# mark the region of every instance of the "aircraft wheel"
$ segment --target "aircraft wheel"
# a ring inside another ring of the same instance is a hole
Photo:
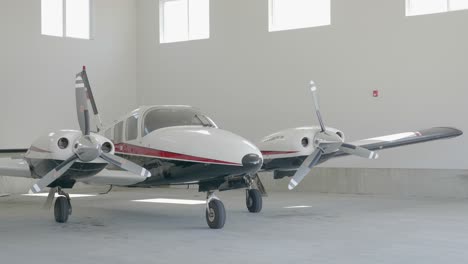
[[[248,191],[247,189],[246,201],[246,205],[250,213],[257,213],[261,211],[262,209],[262,196],[259,190],[255,189],[249,189]]]
[[[220,229],[224,226],[226,218],[226,214],[225,209],[223,204],[220,200],[214,199],[212,199],[209,203],[206,212],[206,220],[209,227],[213,229]]]
[[[67,198],[63,196],[59,196],[56,200],[54,208],[54,213],[56,222],[63,223],[67,222],[68,218],[70,214],[71,210],[70,204]]]

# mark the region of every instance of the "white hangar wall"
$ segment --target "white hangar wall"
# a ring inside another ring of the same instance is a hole
[[[41,36],[41,0],[3,0],[0,5],[0,83],[1,87],[0,104],[0,149],[27,148],[35,138],[55,130],[65,128],[78,129],[75,104],[74,77],[85,64],[88,69],[88,73],[103,120],[109,122],[126,112],[136,107],[135,87],[136,83],[136,40],[135,21],[136,5],[134,0],[94,0],[95,36],[93,40],[83,40],[45,36]],[[32,180],[7,177],[0,177],[0,193],[25,193],[31,185]]]
[[[94,40],[85,40],[45,36],[41,35],[41,0],[6,0],[1,3],[0,14],[0,74],[1,78],[0,115],[1,124],[0,137],[0,149],[11,148],[27,148],[35,138],[55,130],[64,128],[79,129],[76,116],[74,82],[75,74],[81,70],[82,65],[86,65],[97,103],[104,121],[111,121],[136,106],[135,86],[136,82],[136,50],[135,11],[136,5],[134,0],[94,0]]]
[[[137,5],[137,95],[139,104],[188,104],[201,108],[222,127],[242,135],[255,142],[265,135],[284,128],[318,124],[312,110],[312,100],[308,90],[308,83],[311,78],[318,84],[323,115],[327,125],[343,130],[348,140],[353,140],[438,126],[454,126],[468,132],[466,99],[468,95],[468,35],[462,33],[468,31],[468,11],[412,17],[405,17],[405,1],[365,0],[348,1],[344,0],[332,0],[332,26],[268,33],[268,0],[262,0],[211,0],[211,39],[159,45],[158,1],[138,0]],[[380,160],[372,161],[351,157],[325,163],[324,167],[361,168],[393,168],[468,169],[468,137],[464,136],[453,140],[437,142],[382,152]],[[381,98],[372,98],[373,89],[380,90]]]

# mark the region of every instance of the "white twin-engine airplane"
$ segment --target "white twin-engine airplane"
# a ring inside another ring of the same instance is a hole
[[[187,106],[142,106],[103,129],[85,69],[76,76],[76,97],[78,117],[81,131],[65,130],[54,132],[35,141],[27,151],[23,159],[0,159],[0,175],[34,178],[39,180],[31,188],[31,192],[38,192],[47,187],[51,188],[45,205],[51,206],[56,191],[61,195],[55,201],[54,213],[56,222],[66,222],[71,212],[70,197],[62,188],[72,188],[76,182],[91,184],[130,187],[148,187],[166,185],[179,185],[198,184],[200,192],[207,192],[206,220],[210,228],[223,228],[226,217],[223,203],[214,195],[214,191],[218,191],[246,188],[246,204],[249,211],[255,213],[260,212],[262,208],[262,195],[264,190],[257,172],[262,171],[274,171],[274,178],[294,176],[288,188],[293,189],[312,167],[331,158],[352,154],[369,158],[377,158],[375,150],[458,136],[463,132],[452,128],[435,128],[412,133],[406,133],[365,140],[350,144],[344,143],[343,133],[335,129],[325,127],[322,123],[313,84],[315,103],[321,127],[298,128],[282,131],[267,137],[258,144],[259,148],[240,136],[218,128],[210,118],[194,108]],[[99,133],[90,132],[88,101],[90,101]],[[115,170],[115,166],[119,167],[124,170]],[[114,168],[106,168],[110,163]],[[254,188],[255,182],[258,188]]]
[[[56,222],[66,222],[72,211],[70,197],[62,188],[72,188],[77,181],[89,184],[134,187],[147,187],[165,185],[199,184],[199,190],[207,193],[206,219],[209,227],[217,229],[224,226],[226,215],[223,203],[214,194],[215,190],[227,190],[248,187],[246,201],[249,211],[258,213],[261,209],[261,193],[252,187],[252,177],[262,166],[262,154],[256,146],[240,136],[218,128],[211,119],[192,107],[184,106],[161,106],[141,107],[125,116],[110,127],[95,133],[90,132],[90,121],[88,105],[90,101],[98,131],[101,123],[85,68],[76,75],[76,104],[79,124],[82,131],[64,130],[53,132],[34,141],[22,159],[0,158],[0,175],[32,178],[39,179],[31,188],[31,192],[36,193],[42,191],[46,186],[50,188],[45,208],[50,207],[56,192],[60,195],[55,202],[54,213]],[[113,164],[113,169],[105,169],[109,164]],[[115,166],[125,171],[115,170]]]

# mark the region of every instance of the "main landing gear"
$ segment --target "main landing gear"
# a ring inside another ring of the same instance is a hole
[[[69,194],[65,192],[59,187],[55,188],[51,188],[49,191],[49,194],[45,205],[44,208],[50,208],[56,192],[60,195],[55,201],[54,212],[55,221],[59,223],[63,223],[67,222],[68,219],[72,212],[71,200]]]
[[[262,209],[262,200],[263,200],[262,196],[267,196],[265,189],[259,178],[258,174],[254,174],[252,178],[247,179],[249,187],[246,191],[246,206],[249,212],[254,213],[259,213]],[[253,186],[255,181],[256,184],[258,189],[255,189]]]
[[[246,192],[246,205],[249,212],[254,213],[259,213],[262,209],[262,196],[259,190],[255,189],[247,189]]]
[[[206,220],[209,227],[213,229],[220,229],[224,226],[226,218],[226,214],[225,209],[223,204],[219,198],[215,196],[213,191],[209,191],[207,194],[206,213]]]

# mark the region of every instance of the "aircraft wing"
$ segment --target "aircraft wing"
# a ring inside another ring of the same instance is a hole
[[[456,137],[461,135],[464,133],[462,131],[454,128],[446,127],[433,127],[435,128],[426,129],[414,132],[407,132],[372,138],[360,140],[354,142],[350,142],[351,144],[375,151],[420,143],[436,140],[442,139],[446,139]],[[325,159],[335,157],[345,156],[350,155],[340,151],[333,153],[328,157],[324,157]]]
[[[93,176],[85,177],[76,179],[77,181],[89,184],[96,185],[106,185],[127,186],[132,185],[143,182],[147,177],[135,174],[131,172],[119,170],[111,170],[105,169]],[[28,163],[24,159],[20,158],[0,158],[0,176],[20,177],[27,178],[31,178],[31,172]]]
[[[88,177],[76,179],[77,181],[93,185],[107,185],[124,186],[128,186],[143,182],[148,178],[128,171],[118,170],[105,169],[95,175]]]
[[[5,176],[20,177],[31,178],[31,172],[28,164],[24,159],[20,158],[0,158],[0,176]]]

